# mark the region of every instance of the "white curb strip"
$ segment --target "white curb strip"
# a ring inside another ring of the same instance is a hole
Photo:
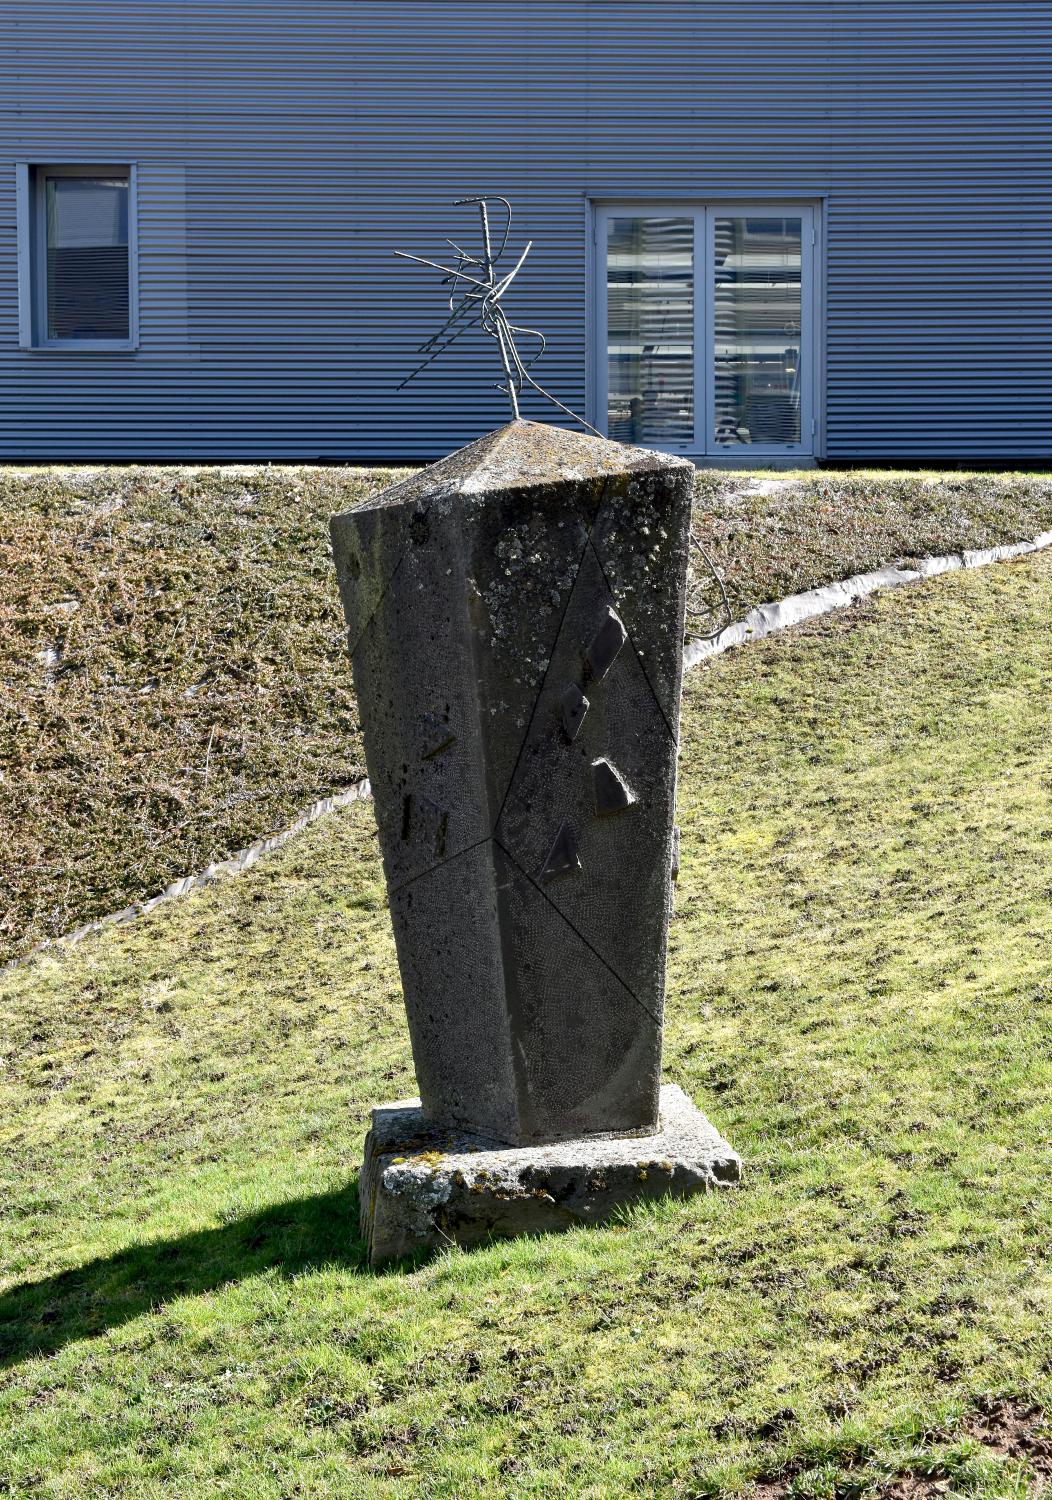
[[[886,567],[760,606],[710,641],[694,640],[684,648],[684,668],[688,670],[738,646],[759,640],[795,625],[851,605],[881,589],[896,588],[947,572],[972,569],[1052,548],[1052,530],[1029,541],[920,560],[914,568]],[[255,842],[228,858],[173,882],[158,895],[85,924],[57,938],[46,940],[25,954],[0,966],[0,972],[21,966],[47,949],[69,947],[109,926],[126,924],[153,910],[158,905],[196,891],[224,877],[240,874],[254,865],[260,857],[280,849],[293,836],[326,814],[371,796],[370,782],[366,778],[342,792],[316,802],[283,831]]]
[[[69,947],[109,926],[126,924],[148,913],[160,904],[181,897],[223,878],[239,874],[252,867],[260,857],[278,850],[294,836],[315,821],[335,810],[371,796],[371,785],[366,778],[339,793],[316,802],[283,831],[255,842],[224,860],[210,864],[199,872],[185,876],[173,882],[157,895],[87,923],[59,937],[45,940],[24,954],[0,966],[0,973],[18,967],[48,949]]]
[[[901,587],[942,573],[975,568],[1047,549],[1052,543],[1052,530],[1030,541],[919,560],[913,568],[887,567],[816,588],[752,610],[744,619],[729,626],[713,640],[694,640],[684,649],[684,666],[688,669],[737,646],[761,639],[795,625],[833,611],[848,607],[878,590]]]

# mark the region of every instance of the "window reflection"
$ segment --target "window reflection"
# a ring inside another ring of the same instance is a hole
[[[617,440],[661,446],[690,445],[694,436],[693,326],[694,322],[694,249],[693,218],[624,217],[607,220],[608,344],[608,434]]]
[[[801,439],[801,270],[802,238],[800,217],[715,217],[715,439],[718,446],[798,444]]]

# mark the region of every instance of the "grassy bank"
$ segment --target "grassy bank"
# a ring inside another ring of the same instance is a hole
[[[352,473],[109,470],[79,475],[57,470],[0,481],[0,672],[4,685],[0,740],[1,832],[3,866],[0,943],[10,952],[156,892],[171,880],[285,825],[304,805],[363,774],[362,755],[328,547],[327,516],[366,493],[377,479]]]
[[[665,1073],[697,1098],[747,1159],[747,1182],[729,1193],[637,1214],[608,1229],[447,1254],[425,1267],[369,1275],[356,1237],[354,1177],[369,1105],[414,1087],[369,806],[321,822],[252,873],[0,978],[0,1162],[0,1493],[54,1497],[310,1497],[615,1496],[1026,1496],[1052,1463],[1037,1407],[1052,1409],[1052,910],[1051,557],[976,573],[948,576],[717,660],[688,680],[682,780],[683,867],[672,934]]]
[[[386,480],[379,472],[272,468],[252,470],[135,469],[0,471],[0,959],[158,891],[170,881],[286,825],[304,806],[361,776],[363,761],[327,538],[327,519]],[[893,559],[1020,539],[1052,526],[1052,477],[817,472],[793,477],[707,472],[698,475],[698,526],[724,572],[735,611]]]

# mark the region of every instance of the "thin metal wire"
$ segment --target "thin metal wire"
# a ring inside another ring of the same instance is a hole
[[[698,554],[704,562],[711,580],[715,582],[719,597],[717,609],[704,599],[710,578],[698,578],[693,556],[688,571],[688,593],[684,634],[686,639],[713,642],[734,622],[734,615],[723,577],[711,556],[694,530],[692,525],[689,541],[692,554]],[[709,623],[714,617],[722,621],[713,629],[696,628],[707,615]]]
[[[504,376],[496,387],[509,398],[513,419],[520,420],[520,398],[526,385],[597,437],[598,431],[549,392],[529,372],[543,354],[547,343],[541,331],[511,322],[501,301],[527,258],[533,242],[528,240],[511,271],[499,277],[497,268],[508,247],[512,222],[511,202],[497,194],[455,200],[456,206],[478,206],[482,241],[482,256],[471,254],[451,238],[445,241],[456,253],[456,263],[451,267],[435,260],[395,250],[396,256],[442,273],[442,281],[449,286],[449,315],[439,328],[419,346],[417,353],[427,357],[398,384],[401,390],[445,353],[466,331],[478,327],[497,344]],[[505,217],[498,250],[494,251],[489,205],[498,204]],[[525,360],[518,349],[517,338],[536,340],[537,350]]]

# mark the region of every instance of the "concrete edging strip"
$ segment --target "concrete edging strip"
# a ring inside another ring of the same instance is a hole
[[[1052,530],[1029,541],[923,559],[910,568],[889,566],[787,597],[779,601],[765,604],[749,612],[742,621],[730,625],[713,640],[693,640],[684,649],[684,665],[686,670],[738,646],[762,639],[792,626],[849,606],[879,590],[901,587],[944,573],[975,568],[1045,550],[1052,545]]]
[[[1052,530],[1029,541],[923,559],[910,568],[889,566],[767,603],[749,612],[742,621],[730,625],[713,640],[693,640],[684,647],[684,670],[699,666],[726,651],[767,637],[790,627],[852,605],[875,592],[915,583],[943,573],[973,569],[1052,548]],[[87,923],[57,938],[48,939],[3,965],[0,972],[19,967],[48,949],[69,947],[109,926],[126,924],[151,911],[159,905],[251,868],[262,856],[280,849],[289,839],[328,813],[372,796],[367,777],[339,793],[315,802],[283,831],[253,843],[225,859],[171,883],[158,895]]]
[[[201,889],[220,879],[242,873],[252,867],[262,856],[278,850],[296,834],[330,812],[371,796],[370,782],[365,778],[343,791],[317,801],[282,831],[254,842],[224,860],[212,863],[199,872],[177,879],[155,896],[86,923],[66,934],[44,941],[0,967],[0,972],[19,967],[48,949],[69,947],[109,926],[125,924],[145,915],[159,905]]]

